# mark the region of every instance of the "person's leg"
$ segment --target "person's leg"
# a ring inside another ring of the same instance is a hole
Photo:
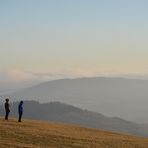
[[[8,111],[7,115],[7,119],[8,121],[10,111]]]
[[[7,120],[7,111],[5,115],[5,120]]]
[[[22,114],[23,113],[19,113],[19,118],[18,122],[21,122]]]
[[[8,116],[9,112],[7,111],[6,110],[5,120],[8,120]]]

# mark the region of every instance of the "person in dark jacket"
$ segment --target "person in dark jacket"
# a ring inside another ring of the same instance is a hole
[[[8,118],[10,111],[9,99],[8,98],[4,100],[6,101],[5,104],[5,114],[6,112],[5,116],[5,120],[8,120]]]
[[[19,105],[18,106],[18,111],[19,115],[18,122],[21,122],[21,120],[23,113],[23,101],[20,101]]]

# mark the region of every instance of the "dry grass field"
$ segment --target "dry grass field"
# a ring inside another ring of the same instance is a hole
[[[37,121],[27,120],[23,120],[23,122],[22,123],[18,123],[16,119],[12,118],[8,121],[6,121],[2,118],[0,118],[0,147],[3,148],[148,148],[148,138],[137,137],[119,134],[117,133],[108,132],[99,130],[84,128],[76,126],[63,124],[59,123],[55,123],[51,122],[52,123]]]

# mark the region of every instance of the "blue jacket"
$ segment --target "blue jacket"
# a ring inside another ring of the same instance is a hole
[[[19,115],[21,113],[23,113],[23,101],[21,101],[18,106],[18,111]]]

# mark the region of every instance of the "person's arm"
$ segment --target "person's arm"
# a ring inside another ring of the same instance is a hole
[[[8,110],[10,113],[10,105],[8,103]]]
[[[21,106],[21,111],[23,114],[23,106]]]

